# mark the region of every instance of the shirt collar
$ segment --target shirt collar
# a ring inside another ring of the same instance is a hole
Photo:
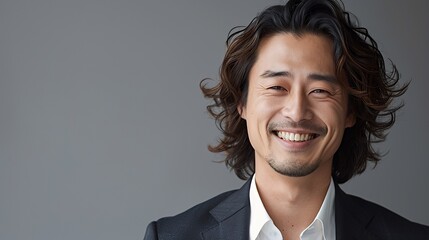
[[[335,199],[335,186],[333,181],[331,177],[331,179],[330,184],[327,192],[321,207],[315,219],[316,219],[320,220],[321,224],[322,224],[324,233],[325,239],[329,240],[330,239],[335,239],[335,209],[334,205]]]
[[[249,232],[250,240],[255,240],[259,233],[267,222],[271,221],[271,219],[266,210],[259,195],[256,185],[255,179],[255,175],[253,175],[252,179],[249,193],[250,203],[251,214],[250,219],[250,227]]]
[[[332,178],[327,192],[321,207],[318,212],[313,222],[301,233],[301,237],[311,228],[320,224],[322,225],[323,233],[323,239],[330,240],[335,238],[335,210],[334,206],[335,192],[335,187]],[[249,232],[250,240],[255,240],[260,232],[262,231],[265,224],[272,221],[265,208],[259,195],[256,184],[255,179],[255,174],[252,178],[249,194],[250,206],[251,207],[250,224]]]

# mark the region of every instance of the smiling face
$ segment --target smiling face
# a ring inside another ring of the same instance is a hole
[[[239,109],[242,118],[246,120],[249,139],[255,151],[255,162],[256,172],[266,169],[270,169],[287,176],[306,176],[319,169],[330,175],[333,156],[341,142],[345,128],[350,127],[354,124],[354,115],[348,114],[347,105],[347,94],[338,81],[336,75],[332,41],[327,37],[308,33],[298,36],[291,33],[278,33],[262,40],[258,48],[257,59],[249,74],[249,84],[247,100]]]

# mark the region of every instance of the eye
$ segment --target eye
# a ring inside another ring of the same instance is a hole
[[[326,91],[328,90],[320,89],[316,89],[314,90],[313,90],[310,92],[318,95],[330,95],[330,92]]]
[[[280,86],[274,86],[267,88],[273,90],[278,91],[286,91],[286,89],[284,87]]]

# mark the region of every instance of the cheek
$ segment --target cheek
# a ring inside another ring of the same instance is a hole
[[[323,151],[330,156],[334,154],[337,150],[340,145],[343,138],[344,131],[346,127],[346,109],[339,105],[328,105],[326,106],[320,106],[317,109],[317,115],[323,123],[328,130],[327,134],[324,138],[324,146]]]
[[[260,98],[254,98],[254,101],[249,101],[249,104],[247,109],[249,117],[254,120],[261,121],[265,120],[277,112],[278,112],[280,101],[273,101],[272,99],[268,99],[263,97],[258,97]]]
[[[246,119],[247,127],[249,138],[252,144],[253,145],[260,141],[265,142],[268,134],[267,130],[270,122],[272,120],[276,113],[275,107],[267,101],[259,98],[253,101],[249,101],[247,106],[246,113]]]
[[[324,123],[331,131],[334,130],[338,132],[339,129],[343,129],[346,127],[347,111],[346,107],[341,104],[334,104],[330,103],[328,104],[324,104],[320,105],[320,104],[316,107],[314,107],[314,112],[315,110],[316,114]]]

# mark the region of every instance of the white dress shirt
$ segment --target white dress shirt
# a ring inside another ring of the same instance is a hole
[[[281,240],[283,239],[280,231],[274,224],[267,212],[262,202],[258,192],[255,180],[255,175],[254,175],[251,183],[249,195],[251,211],[249,235],[251,240]],[[332,178],[328,190],[321,207],[312,223],[300,234],[300,240],[335,240],[335,210],[334,206],[335,192],[335,188]]]

